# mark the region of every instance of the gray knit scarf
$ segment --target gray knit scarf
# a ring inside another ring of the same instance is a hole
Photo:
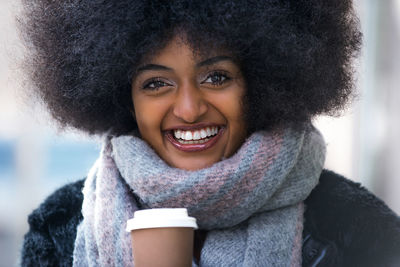
[[[299,131],[289,128],[272,132],[256,132],[249,137],[235,155],[216,163],[210,167],[195,171],[188,171],[170,167],[141,139],[131,136],[125,136],[106,138],[100,157],[86,179],[83,191],[84,197],[82,212],[84,218],[78,227],[73,256],[73,266],[133,266],[130,235],[125,230],[126,222],[138,208],[138,200],[146,208],[175,207],[186,207],[190,215],[196,218],[200,229],[209,230],[201,253],[200,266],[301,266],[301,255],[303,220],[303,202],[317,183],[324,164],[325,146],[322,135],[310,125],[306,130]]]

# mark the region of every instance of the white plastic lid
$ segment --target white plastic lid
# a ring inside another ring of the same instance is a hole
[[[133,230],[152,228],[177,227],[187,227],[196,229],[198,228],[195,217],[189,217],[186,208],[159,208],[157,209],[149,209],[139,210],[134,213],[134,217],[128,220],[127,223],[126,231],[129,232]]]

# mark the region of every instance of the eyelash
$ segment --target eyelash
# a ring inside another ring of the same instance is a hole
[[[231,80],[231,76],[230,78],[225,72],[219,71],[214,71],[205,78],[201,83],[202,84],[208,83],[212,86],[217,87],[230,80]],[[161,77],[156,77],[145,83],[142,88],[144,90],[156,91],[165,86],[169,86],[171,85],[163,81]],[[212,81],[213,77],[214,78],[217,77],[218,81]],[[206,81],[210,79],[212,80],[208,81]]]
[[[202,83],[202,84],[206,83],[210,83],[211,85],[216,87],[219,86],[228,81],[232,79],[224,72],[218,71],[214,71],[206,77],[206,78]],[[212,78],[217,77],[219,78],[217,79],[224,79],[222,80],[217,81],[213,81],[212,82]],[[210,78],[211,80],[210,82],[207,82]]]
[[[143,85],[142,89],[147,90],[156,91],[160,88],[165,86],[169,86],[169,84],[165,82],[160,78],[157,77],[152,79]],[[152,84],[157,84],[157,86],[155,86],[151,87]]]

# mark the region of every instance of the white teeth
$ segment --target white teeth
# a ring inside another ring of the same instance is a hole
[[[175,132],[174,130],[174,135],[176,139],[180,139],[181,137],[181,131],[180,130],[176,130]]]
[[[194,131],[176,130],[175,129],[173,134],[175,138],[175,139],[179,140],[182,144],[189,144],[190,142],[195,143],[203,143],[204,139],[208,140],[207,136],[208,137],[218,134],[218,127],[207,127],[202,129]]]
[[[201,137],[200,136],[200,132],[199,131],[195,131],[193,135],[193,139],[195,140],[199,140]]]
[[[207,136],[207,132],[203,129],[202,128],[200,132],[201,138],[206,138]]]
[[[204,139],[192,141],[189,141],[178,139],[178,143],[179,142],[182,144],[201,144],[206,142],[209,141],[210,138],[206,138]]]
[[[192,133],[191,131],[186,131],[184,138],[182,136],[182,139],[188,140],[192,140],[192,136],[193,138]]]

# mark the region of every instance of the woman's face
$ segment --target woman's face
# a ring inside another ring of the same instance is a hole
[[[246,137],[246,126],[243,114],[242,99],[245,92],[245,84],[239,67],[232,58],[223,53],[211,53],[206,57],[200,57],[195,55],[190,47],[182,42],[180,38],[175,38],[164,48],[139,67],[132,84],[132,93],[135,116],[141,136],[158,154],[165,161],[171,166],[182,169],[195,170],[207,167],[234,154],[244,141]]]

